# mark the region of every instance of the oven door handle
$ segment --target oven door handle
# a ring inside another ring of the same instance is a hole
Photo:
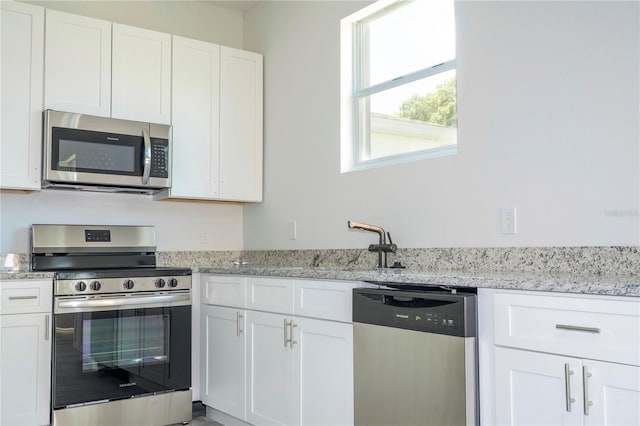
[[[138,306],[173,303],[180,302],[191,302],[191,293],[181,293],[179,294],[141,296],[115,297],[89,299],[61,300],[57,301],[57,307],[62,309],[69,308],[112,308]]]

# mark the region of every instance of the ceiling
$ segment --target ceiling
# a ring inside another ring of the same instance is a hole
[[[243,12],[248,9],[254,6],[260,0],[255,0],[251,1],[247,0],[231,0],[227,1],[207,0],[198,0],[202,2],[210,4],[216,6],[230,9]]]

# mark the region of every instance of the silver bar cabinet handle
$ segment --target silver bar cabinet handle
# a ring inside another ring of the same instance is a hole
[[[142,184],[147,185],[149,180],[151,165],[151,159],[152,151],[150,138],[148,130],[144,129],[142,131],[144,143],[144,150],[143,169]]]
[[[11,296],[7,299],[12,300],[33,300],[38,298],[39,297],[35,295],[32,295],[28,296]]]
[[[588,372],[588,367],[583,366],[583,397],[584,413],[585,417],[589,415],[589,407],[593,405],[593,402],[589,400],[588,382],[588,378],[592,376],[592,374]]]
[[[241,328],[242,321],[244,317],[240,312],[237,312],[237,336],[238,338],[243,331],[244,331],[242,327]]]
[[[288,327],[288,321],[285,317],[284,322],[284,328],[283,326],[284,332],[284,347],[286,348],[288,343],[289,343],[288,335],[287,331]]]
[[[586,332],[598,334],[601,332],[601,328],[590,327],[578,326],[563,324],[556,324],[556,329],[560,329],[564,330],[575,331]]]
[[[46,315],[45,316],[45,327],[44,340],[47,341],[48,341],[50,337],[49,338],[50,319],[50,315],[48,314]]]
[[[566,411],[571,413],[571,404],[575,402],[575,399],[571,397],[570,376],[575,373],[570,369],[570,365],[567,363],[565,363],[564,368],[565,383],[566,403]]]
[[[294,340],[294,332],[293,328],[298,327],[297,323],[296,325],[292,319],[290,322],[290,348],[293,349],[293,345],[298,343],[298,341]]]

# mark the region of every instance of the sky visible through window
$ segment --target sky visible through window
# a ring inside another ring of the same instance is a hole
[[[396,7],[391,14],[383,15],[383,19],[376,19],[369,22],[370,52],[370,80],[368,86],[390,80],[455,58],[455,25],[453,0],[416,0],[406,2]],[[416,94],[422,96],[436,90],[436,86],[451,78],[453,74],[448,72],[380,93],[372,98],[372,112],[393,115],[399,111],[401,103]]]

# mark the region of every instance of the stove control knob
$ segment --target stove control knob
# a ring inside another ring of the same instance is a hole
[[[124,281],[123,286],[125,289],[129,289],[129,290],[133,288],[134,286],[134,281],[129,279],[129,280]]]
[[[100,281],[93,281],[90,285],[89,283],[89,288],[94,291],[99,291],[102,286],[102,284],[100,284]]]
[[[169,287],[174,288],[178,286],[178,280],[174,278],[171,278],[168,283]]]
[[[155,281],[155,287],[158,288],[164,288],[165,286],[165,280],[161,278],[160,278]]]
[[[81,291],[79,292],[85,291],[87,286],[85,282],[81,281],[80,281],[76,283],[75,287],[76,291]]]

